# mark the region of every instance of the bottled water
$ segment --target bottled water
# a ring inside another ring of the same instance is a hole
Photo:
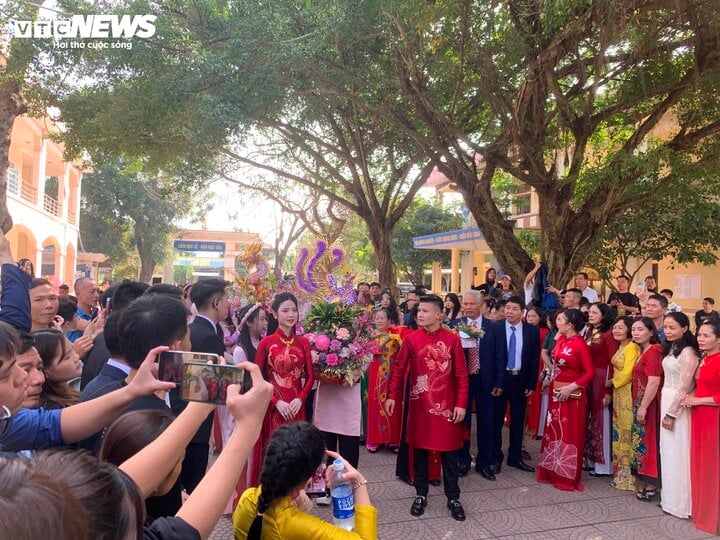
[[[333,509],[333,523],[340,528],[347,530],[353,530],[354,526],[354,500],[352,488],[342,477],[344,472],[344,465],[342,460],[338,459],[332,463],[333,471],[333,480],[331,490],[331,494]]]

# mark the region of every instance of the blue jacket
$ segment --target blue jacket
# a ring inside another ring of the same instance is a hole
[[[2,275],[1,277],[2,289],[0,296],[0,320],[12,326],[18,330],[29,332],[32,326],[31,319],[29,292],[31,282],[31,278],[27,273],[20,269],[14,264],[7,263],[2,265]]]

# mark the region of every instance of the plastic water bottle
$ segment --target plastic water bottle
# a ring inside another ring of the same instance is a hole
[[[333,470],[333,480],[331,490],[331,494],[333,509],[333,523],[340,528],[347,530],[354,530],[354,498],[352,488],[343,478],[344,470],[344,464],[342,460],[338,459],[332,463]]]

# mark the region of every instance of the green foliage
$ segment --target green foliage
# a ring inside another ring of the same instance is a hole
[[[362,309],[356,306],[346,306],[338,302],[333,303],[329,302],[314,302],[312,306],[305,317],[304,322],[305,329],[314,332],[328,332],[342,328],[350,329],[354,327],[357,317],[363,313]]]
[[[458,229],[462,226],[462,212],[459,205],[452,205],[445,208],[439,200],[428,201],[418,196],[413,202],[391,235],[393,257],[399,268],[407,279],[416,284],[422,283],[425,270],[429,268],[434,261],[438,261],[447,266],[450,262],[450,250],[436,250],[414,249],[412,238],[446,231]]]
[[[141,278],[149,280],[155,265],[164,261],[168,254],[176,220],[188,215],[193,210],[193,198],[191,192],[178,190],[171,178],[127,171],[122,162],[111,162],[97,167],[94,173],[85,176],[83,180],[81,232],[84,248],[89,251],[106,253],[114,264],[122,264],[131,253],[136,253],[141,262]]]

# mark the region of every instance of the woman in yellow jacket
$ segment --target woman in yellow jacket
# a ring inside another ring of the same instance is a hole
[[[337,453],[325,450],[322,434],[316,427],[304,422],[281,426],[274,432],[268,445],[261,474],[259,487],[247,489],[241,497],[233,514],[234,535],[236,539],[261,540],[292,540],[296,539],[333,540],[358,539],[377,540],[377,510],[371,504],[365,480],[359,472],[345,461],[344,479],[352,485],[355,504],[355,531],[347,531],[300,510],[292,502],[305,487],[327,454],[334,459],[340,457]]]

